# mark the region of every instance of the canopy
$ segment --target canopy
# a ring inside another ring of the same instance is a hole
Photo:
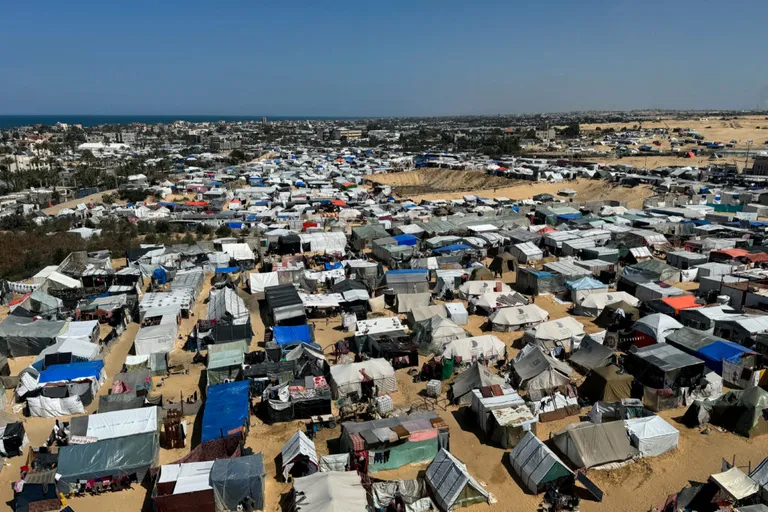
[[[759,490],[759,486],[750,478],[737,467],[733,467],[724,472],[710,475],[710,481],[716,484],[721,489],[730,495],[736,501],[745,499],[756,494]]]
[[[585,422],[570,425],[554,435],[554,443],[577,467],[589,469],[593,467],[615,462],[623,462],[637,455],[637,450],[631,446],[625,426],[621,420],[612,422],[597,424]]]
[[[360,511],[367,510],[368,504],[366,492],[361,483],[359,475],[355,472],[341,472],[331,471],[317,473],[304,477],[294,479],[295,503],[295,512],[331,512]]]
[[[529,430],[509,455],[511,466],[530,492],[537,494],[543,491],[546,485],[561,478],[572,476],[573,472],[561,460],[558,456],[531,432]]]
[[[249,387],[251,382],[247,380],[216,385],[208,387],[203,413],[201,442],[212,440],[217,438],[235,434],[248,426],[250,413]]]
[[[66,330],[66,323],[62,321],[34,320],[30,318],[9,314],[0,324],[0,354],[16,357],[39,354],[44,348],[54,343],[57,336]]]
[[[443,510],[447,511],[459,506],[468,506],[474,503],[489,501],[489,494],[471,475],[464,464],[443,447],[426,470],[426,480],[433,493],[437,505]]]

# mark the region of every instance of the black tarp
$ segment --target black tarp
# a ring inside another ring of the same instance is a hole
[[[119,394],[100,395],[99,397],[98,412],[100,413],[139,408],[144,406],[144,397],[137,396],[135,392],[131,392],[127,393]]]

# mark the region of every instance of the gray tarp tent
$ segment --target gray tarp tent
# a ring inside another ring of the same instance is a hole
[[[264,500],[265,472],[262,453],[242,457],[217,459],[214,463],[210,475],[210,483],[213,489],[216,507],[217,511],[238,511],[238,505],[246,501],[250,503],[253,510],[264,510]]]
[[[471,391],[479,388],[496,384],[501,386],[505,385],[505,379],[490,372],[485,366],[481,365],[477,362],[473,362],[472,366],[457,376],[454,381],[452,389],[454,401],[462,405],[467,405],[471,403],[472,399]]]
[[[570,364],[579,366],[587,371],[606,366],[611,362],[615,355],[613,350],[600,344],[588,335],[582,341],[579,349],[570,356],[569,361]]]
[[[510,462],[514,471],[518,475],[529,491],[535,494],[543,492],[547,485],[562,479],[573,479],[573,472],[540,440],[532,432],[528,432],[509,454]]]
[[[445,449],[441,449],[427,469],[426,474],[426,480],[433,493],[437,505],[444,511],[448,511],[458,507],[468,506],[476,503],[487,502],[489,498],[489,494],[471,475],[464,464]]]
[[[605,464],[625,461],[637,455],[637,449],[632,447],[623,421],[614,421],[606,423],[596,424],[588,422],[572,424],[554,435],[554,441],[561,453],[565,454],[572,463],[578,467],[587,469]]]
[[[56,343],[56,338],[66,327],[66,322],[42,320],[33,321],[32,319],[11,314],[0,324],[0,353],[14,357],[37,355],[45,348]]]
[[[74,483],[80,480],[88,480],[108,476],[128,475],[135,474],[140,483],[151,466],[155,465],[159,449],[159,435],[155,432],[101,440],[93,443],[64,446],[60,448],[58,461],[58,472],[61,476],[61,481],[65,483]]]

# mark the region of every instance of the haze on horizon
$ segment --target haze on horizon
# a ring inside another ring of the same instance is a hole
[[[4,6],[5,23],[0,35],[0,115],[129,114],[332,116],[416,116],[645,109],[768,109],[768,67],[766,63],[768,1],[603,2],[554,0],[546,3],[488,2],[393,2],[372,4],[340,0],[327,5],[304,1],[273,5],[235,0],[218,4],[196,0],[113,4],[91,0],[63,3],[44,0],[35,3],[17,2]]]

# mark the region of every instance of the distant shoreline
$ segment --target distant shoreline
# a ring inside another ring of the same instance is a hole
[[[230,122],[245,121],[261,121],[263,116],[259,115],[247,116],[207,115],[0,115],[0,129],[5,129],[24,126],[42,125],[53,126],[59,122],[72,125],[79,124],[83,126],[116,125],[122,125],[135,123],[146,124],[165,124],[177,121],[186,121],[196,123],[226,121]],[[324,116],[266,116],[269,121],[318,121],[363,119],[362,117]]]

